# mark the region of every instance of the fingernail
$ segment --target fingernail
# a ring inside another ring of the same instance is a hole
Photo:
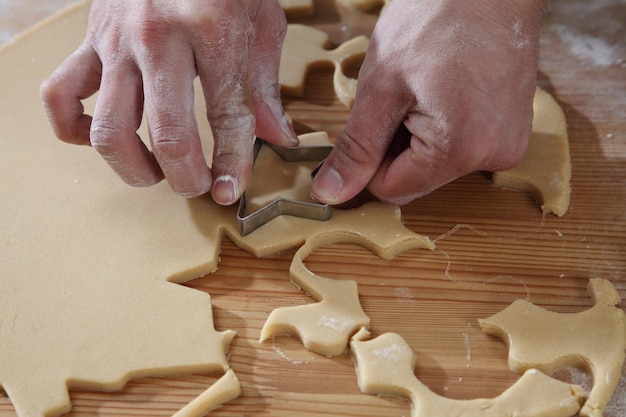
[[[287,116],[283,115],[281,119],[281,127],[285,135],[289,140],[291,142],[292,146],[298,146],[300,142]]]
[[[315,178],[313,183],[313,187],[315,191],[315,197],[320,200],[331,203],[336,200],[343,187],[343,180],[339,173],[334,168],[329,168],[325,169],[322,169]]]
[[[214,183],[213,188],[212,195],[214,200],[219,204],[226,205],[230,205],[236,202],[239,196],[238,186],[235,180],[232,176],[224,175],[217,178]]]

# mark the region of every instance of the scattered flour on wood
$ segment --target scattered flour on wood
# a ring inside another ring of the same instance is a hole
[[[394,291],[395,295],[402,301],[406,303],[410,303],[413,302],[414,296],[410,288],[404,287],[398,287],[394,289]]]
[[[622,376],[613,396],[605,408],[604,417],[621,417],[626,416],[626,376]],[[576,368],[569,367],[565,370],[568,375],[564,378],[566,382],[581,386],[588,392],[593,387],[593,381],[591,376],[587,373]]]
[[[275,353],[279,355],[282,358],[294,365],[300,365],[307,364],[310,362],[307,360],[296,360],[291,358],[281,349],[277,346],[275,341],[275,337],[272,337],[272,347]]]
[[[606,40],[586,34],[582,33],[571,27],[561,24],[554,24],[550,27],[560,38],[567,47],[570,53],[583,61],[598,67],[607,67],[616,64],[623,57],[619,56],[619,51],[615,45],[610,45]]]
[[[471,361],[472,357],[472,348],[471,346],[469,334],[464,332],[463,335],[466,348],[466,359],[468,362]]]

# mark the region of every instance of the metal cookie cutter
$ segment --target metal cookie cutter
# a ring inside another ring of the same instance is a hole
[[[287,215],[321,221],[330,219],[330,208],[329,204],[306,202],[279,197],[256,211],[246,216],[245,214],[246,202],[245,191],[241,196],[237,213],[237,218],[240,235],[245,236],[277,217],[283,215]],[[268,143],[258,138],[254,147],[254,158],[256,158],[262,146],[268,146],[286,162],[297,162],[320,161],[324,160],[329,154],[333,148],[332,146],[302,146],[285,148],[276,146]]]

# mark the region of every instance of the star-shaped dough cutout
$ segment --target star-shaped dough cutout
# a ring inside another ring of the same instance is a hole
[[[256,155],[251,179],[240,201],[237,215],[240,233],[245,236],[277,217],[283,215],[290,215],[315,220],[327,220],[330,216],[330,206],[313,200],[310,195],[311,174],[313,170],[322,160],[326,158],[332,149],[332,143],[325,132],[315,132],[299,136],[301,146],[289,148],[278,148],[270,144],[265,144],[261,141],[257,141],[255,151]]]

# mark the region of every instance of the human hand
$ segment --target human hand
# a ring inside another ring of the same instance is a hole
[[[284,14],[276,0],[210,0],[160,1],[94,0],[90,13],[87,36],[81,46],[41,85],[42,99],[55,134],[64,141],[81,144],[91,144],[126,183],[138,186],[152,185],[165,177],[174,191],[186,197],[198,196],[210,190],[215,201],[223,205],[237,201],[251,174],[254,133],[277,145],[292,146],[298,142],[285,116],[280,100],[278,69],[286,25]],[[200,77],[215,144],[211,169],[203,157],[195,115],[193,79]],[[145,108],[150,137],[150,151],[136,134]],[[81,101],[100,90],[93,116],[86,115]]]
[[[467,173],[479,170],[502,170],[514,166],[524,156],[532,123],[532,103],[535,90],[539,45],[539,29],[544,1],[490,0],[481,2],[412,0],[394,0],[383,13],[373,33],[369,48],[360,70],[356,96],[350,117],[332,152],[315,178],[311,192],[316,199],[329,204],[340,204],[352,198],[365,188],[378,199],[394,204],[405,204]]]

